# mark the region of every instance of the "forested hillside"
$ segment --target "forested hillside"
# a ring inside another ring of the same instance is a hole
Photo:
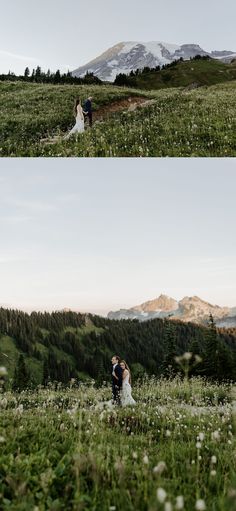
[[[50,381],[57,381],[67,384],[73,377],[80,381],[92,377],[99,383],[110,378],[110,361],[112,354],[117,353],[130,364],[134,379],[146,373],[157,375],[175,373],[181,369],[174,359],[188,350],[202,359],[197,365],[190,363],[190,373],[203,375],[216,379],[236,379],[236,330],[217,330],[212,317],[207,328],[188,323],[158,319],[141,323],[135,320],[115,321],[96,316],[68,312],[40,313],[35,312],[28,314],[20,311],[1,309],[0,313],[0,365],[6,367],[9,375],[8,384],[15,388],[23,388],[30,385],[46,384]]]

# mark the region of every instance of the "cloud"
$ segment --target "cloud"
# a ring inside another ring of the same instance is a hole
[[[6,202],[11,206],[17,208],[23,209],[27,209],[33,211],[46,212],[53,211],[57,210],[57,208],[54,204],[45,202],[43,201],[35,201],[37,200],[32,201],[24,200],[12,199],[8,199]]]
[[[26,56],[2,50],[0,50],[0,55],[7,57],[13,58],[19,60],[34,62],[38,62],[39,59],[38,59],[31,57]]]

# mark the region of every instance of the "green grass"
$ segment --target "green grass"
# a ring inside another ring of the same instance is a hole
[[[210,60],[199,59],[201,60],[196,60],[180,62],[169,68],[158,71],[141,74],[130,79],[131,83],[133,82],[134,86],[140,89],[144,89],[148,90],[165,88],[170,87],[185,87],[195,83],[199,85],[214,85],[220,83],[222,83],[236,79],[236,66],[235,62],[227,64],[219,60],[212,59]]]
[[[0,333],[0,366],[3,366],[7,368],[8,372],[10,378],[13,378],[16,365],[19,357],[19,353],[20,353],[17,347],[16,346],[15,342],[11,337],[2,335]]]
[[[91,157],[219,157],[236,155],[236,80],[227,83],[204,87],[188,92],[178,88],[147,92],[133,89],[124,89],[111,86],[94,87],[76,86],[55,86],[20,83],[0,83],[0,98],[2,106],[0,125],[2,134],[1,149],[2,156]],[[132,94],[137,95],[146,94],[147,98],[155,99],[155,104],[139,109],[135,112],[113,113],[106,122],[100,123],[76,138],[65,141],[61,138],[57,143],[48,145],[40,143],[40,138],[58,133],[62,135],[73,123],[72,108],[74,97],[79,94],[85,97],[90,91],[94,96],[96,109],[115,100],[126,98]]]
[[[4,394],[0,414],[0,506],[2,510],[26,511],[67,510],[106,511],[122,509],[126,511],[165,511],[165,507],[157,500],[157,488],[163,488],[167,493],[167,501],[172,503],[174,509],[177,496],[183,496],[185,504],[184,511],[194,511],[197,499],[204,499],[207,510],[222,511],[233,510],[234,501],[229,497],[234,487],[235,459],[235,444],[230,387],[225,385],[212,385],[198,378],[189,383],[178,378],[170,382],[152,379],[134,387],[133,394],[137,402],[136,408],[116,409],[102,409],[101,404],[110,398],[110,388],[95,389],[92,385],[55,391],[53,387],[33,393],[27,391],[17,396],[9,392]],[[225,396],[222,405],[210,404],[212,394]],[[160,470],[159,462],[165,462],[164,471]],[[213,437],[216,430],[219,434],[219,439]],[[216,464],[212,460],[212,456],[216,456]],[[200,449],[196,445],[200,440]],[[189,405],[194,401],[194,406]]]
[[[66,132],[74,123],[73,108],[75,98],[80,97],[83,101],[91,94],[94,98],[93,107],[95,111],[99,108],[114,101],[124,99],[135,94],[132,90],[109,86],[76,86],[72,85],[60,86],[19,82],[0,82],[0,98],[1,106],[0,127],[1,137],[0,142],[3,156],[29,156],[33,155],[35,144],[39,143],[40,139],[49,136],[55,135],[62,131]]]

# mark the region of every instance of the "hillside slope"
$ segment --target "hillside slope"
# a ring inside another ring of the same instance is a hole
[[[100,382],[110,379],[110,365],[111,357],[115,352],[127,360],[131,366],[134,378],[146,372],[159,375],[168,352],[170,339],[174,336],[176,345],[176,356],[192,349],[197,354],[204,356],[205,345],[208,337],[208,329],[191,323],[171,322],[165,319],[156,319],[142,323],[135,321],[115,321],[95,316],[78,314],[70,312],[47,314],[38,313],[26,314],[19,311],[11,311],[4,309],[0,309],[0,365],[8,368],[10,380],[14,375],[20,353],[24,355],[26,365],[30,373],[30,380],[33,385],[44,383],[50,379],[68,383],[71,377],[81,380],[90,377]],[[223,350],[221,355],[224,359],[223,370],[227,371],[227,378],[234,377],[233,372],[236,367],[236,330],[226,331],[217,333]]]
[[[225,83],[189,90],[176,88],[151,91],[110,86],[85,87],[79,86],[56,86],[43,84],[13,83],[0,83],[0,99],[1,103],[0,122],[0,156],[10,156],[111,157],[185,157],[236,156],[236,80]],[[96,115],[106,107],[106,121],[99,120],[94,125],[92,130],[87,129],[84,134],[65,141],[63,137],[73,124],[73,105],[75,97],[80,94],[83,99],[90,93],[95,97],[93,104]],[[114,103],[119,106],[134,96],[145,97],[153,103],[133,111],[125,104],[123,111],[113,111]],[[49,137],[48,144],[41,141],[45,137]],[[50,141],[50,137],[57,138]]]
[[[119,85],[123,84],[124,85],[134,87],[141,89],[150,90],[174,87],[197,87],[206,85],[210,86],[215,84],[222,83],[236,79],[236,61],[229,63],[225,63],[219,60],[213,59],[196,59],[198,60],[184,61],[179,61],[163,69],[157,70],[145,70],[136,74],[135,73],[126,77],[117,77],[115,83]]]

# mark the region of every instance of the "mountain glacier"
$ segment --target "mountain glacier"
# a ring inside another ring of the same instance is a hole
[[[103,81],[113,82],[117,74],[121,73],[128,74],[132,71],[143,68],[147,66],[151,68],[168,64],[182,57],[185,61],[197,55],[208,56],[216,59],[220,59],[226,61],[230,61],[236,57],[236,53],[231,51],[218,51],[208,52],[204,50],[197,44],[184,44],[180,46],[175,44],[171,44],[163,42],[152,41],[150,42],[122,42],[117,44],[103,53],[87,64],[76,69],[72,73],[73,76],[82,77],[88,72],[92,73]]]

